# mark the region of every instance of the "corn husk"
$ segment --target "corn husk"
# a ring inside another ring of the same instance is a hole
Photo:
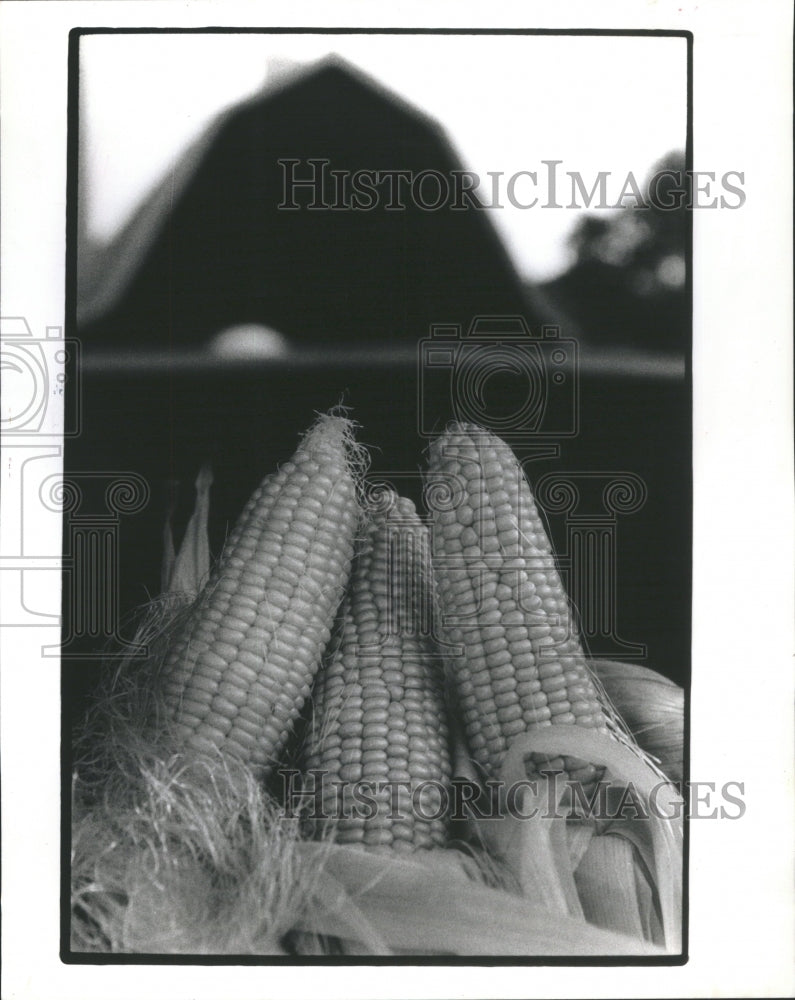
[[[186,601],[193,600],[198,594],[209,576],[211,564],[208,527],[210,502],[209,495],[213,480],[211,468],[206,464],[200,471],[195,482],[196,497],[194,510],[188,522],[179,552],[175,553],[170,511],[164,529],[164,551],[161,575],[163,592],[183,597]]]
[[[357,848],[339,847],[324,850],[323,845],[304,844],[302,850],[308,853],[322,852],[324,872],[333,874],[394,954],[554,956],[570,955],[663,954],[662,949],[646,944],[638,938],[605,931],[574,918],[558,915],[554,917],[543,903],[475,883],[462,869],[452,851],[420,852],[412,858],[374,854]],[[326,923],[315,912],[307,915],[313,930],[335,931],[335,919]]]
[[[539,901],[553,916],[568,916],[624,934],[632,926],[638,939],[676,954],[681,950],[683,851],[682,817],[684,804],[677,790],[640,751],[605,734],[575,726],[549,726],[515,738],[506,756],[499,777],[505,788],[526,781],[525,760],[531,753],[566,754],[606,767],[604,782],[631,791],[638,815],[601,818],[585,824],[573,822],[562,805],[566,783],[538,780],[536,793],[525,787],[517,815],[474,821],[475,830],[495,855],[505,861],[527,898]],[[599,843],[608,836],[626,841],[623,845]],[[652,919],[649,908],[659,911],[659,922]]]
[[[95,953],[261,955],[309,954],[482,956],[657,955],[663,950],[643,940],[562,915],[553,915],[542,901],[484,884],[459,850],[436,850],[408,859],[325,842],[302,840],[298,823],[279,810],[247,771],[221,760],[174,758],[163,761],[141,758],[138,784],[102,801],[83,801],[79,780],[75,782],[72,864],[73,895],[72,950]]]
[[[585,919],[597,926],[611,928],[638,939],[644,939],[646,931],[641,916],[641,901],[636,883],[636,862],[632,845],[623,837],[605,835],[593,838],[574,873],[578,894],[581,899]],[[650,905],[651,895],[643,898],[643,905]],[[604,877],[605,872],[611,873],[609,879]]]
[[[647,667],[618,661],[591,659],[590,665],[612,703],[634,738],[647,754],[656,759],[662,771],[674,782],[681,783],[684,775],[684,690],[666,677]]]

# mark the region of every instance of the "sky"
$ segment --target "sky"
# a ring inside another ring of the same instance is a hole
[[[335,52],[442,123],[464,167],[483,178],[481,191],[491,191],[487,174],[504,172],[498,182],[502,207],[489,213],[520,275],[544,281],[562,272],[570,261],[565,239],[585,209],[564,207],[572,201],[569,173],[578,173],[589,190],[601,171],[609,171],[607,203],[615,203],[630,171],[640,185],[652,166],[669,151],[684,148],[686,121],[686,43],[682,38],[550,36],[245,34],[195,35],[120,35],[85,35],[81,40],[81,123],[87,198],[84,206],[88,234],[101,242],[109,240],[187,147],[219,112],[277,82],[285,73]],[[523,171],[536,172],[536,183],[523,173],[514,181],[513,200],[525,204],[540,196],[533,208],[513,207],[507,195],[507,180]],[[550,208],[547,160],[557,160],[558,198]]]

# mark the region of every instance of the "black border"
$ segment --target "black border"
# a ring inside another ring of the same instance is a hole
[[[70,944],[71,901],[71,783],[72,761],[71,736],[62,710],[61,723],[61,828],[60,961],[69,965],[143,965],[287,967],[339,966],[556,967],[666,967],[686,965],[689,960],[689,822],[684,822],[682,922],[682,953],[669,956],[472,956],[262,956],[240,955],[102,954],[71,951]],[[454,28],[274,27],[94,27],[70,29],[68,43],[65,306],[65,337],[76,337],[79,120],[79,46],[82,35],[118,34],[422,35],[667,37],[686,39],[687,93],[685,170],[689,173],[693,170],[693,33],[685,30],[650,29]],[[693,230],[691,214],[686,234],[686,295],[690,313],[689,348],[685,356],[685,388],[689,402],[690,455],[688,544],[691,554],[691,572],[687,596],[691,611],[689,624],[692,638],[693,477],[692,466],[693,419],[692,358],[693,274]],[[690,776],[690,699],[692,668],[692,655],[685,672],[684,697],[684,786],[686,803]],[[76,385],[78,359],[67,359],[67,384]],[[61,700],[64,705],[67,696],[65,677],[61,670]]]

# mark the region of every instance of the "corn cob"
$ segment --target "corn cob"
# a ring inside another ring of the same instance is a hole
[[[608,723],[585,659],[546,533],[520,465],[509,447],[496,436],[472,424],[454,424],[430,446],[428,495],[456,483],[449,504],[437,504],[433,513],[433,554],[443,621],[440,629],[457,653],[450,661],[471,753],[488,777],[496,777],[509,744],[518,735],[539,726],[576,724],[607,731]],[[573,780],[588,784],[600,773],[594,766],[572,758],[532,759],[537,769],[563,771]]]
[[[230,536],[216,568],[164,663],[163,696],[173,721],[176,740],[195,750],[213,752],[218,748],[243,760],[261,777],[268,776],[285,745],[293,724],[310,692],[349,574],[360,510],[351,458],[352,438],[350,422],[339,416],[322,416],[305,435],[292,459],[264,480],[252,496]]]
[[[385,489],[379,511],[371,517],[353,567],[350,585],[343,606],[341,636],[329,663],[319,674],[313,693],[313,717],[307,741],[306,767],[324,772],[322,799],[325,815],[335,818],[337,842],[406,851],[445,844],[444,798],[451,775],[443,684],[443,665],[430,634],[433,590],[428,529],[420,520],[411,501]],[[356,815],[352,790],[330,782],[363,783],[376,804],[375,815]]]

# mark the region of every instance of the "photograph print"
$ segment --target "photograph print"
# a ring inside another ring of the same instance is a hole
[[[687,957],[685,705],[690,683],[692,518],[691,323],[691,210],[699,198],[735,208],[745,197],[737,173],[714,174],[709,191],[691,184],[691,41],[687,32],[376,30],[73,29],[69,46],[64,474],[44,502],[63,510],[62,722],[64,809],[62,960],[70,963],[202,960],[272,964],[682,964]]]

